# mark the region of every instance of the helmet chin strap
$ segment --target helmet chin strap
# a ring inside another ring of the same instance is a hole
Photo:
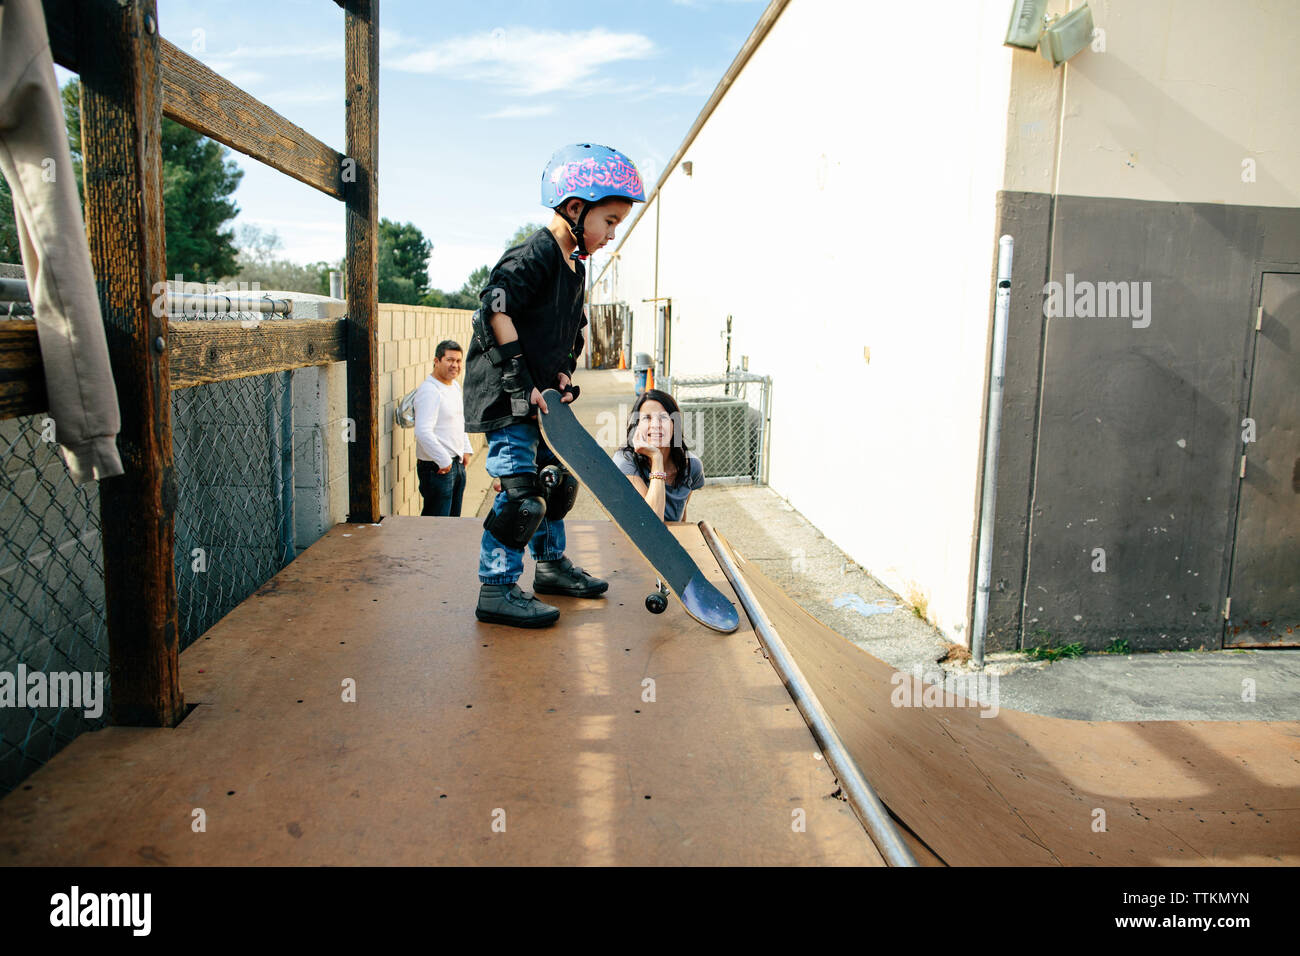
[[[568,220],[568,217],[561,213],[562,218],[566,221],[576,242],[576,247],[569,257],[574,260],[585,260],[589,255],[585,245],[583,224],[587,214],[595,204],[589,200],[583,200],[583,206],[578,216],[576,225]]]

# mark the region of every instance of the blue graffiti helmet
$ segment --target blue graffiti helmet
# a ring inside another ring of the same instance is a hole
[[[610,147],[587,143],[563,146],[553,154],[541,177],[541,204],[559,212],[559,207],[569,199],[576,198],[583,200],[584,205],[575,223],[560,213],[568,222],[577,242],[577,247],[571,257],[579,259],[586,258],[587,253],[583,239],[583,222],[587,213],[593,205],[610,198],[621,198],[636,202],[645,202],[644,185],[635,164],[624,154]]]
[[[564,146],[554,153],[543,172],[541,183],[541,201],[544,206],[554,209],[570,198],[578,198],[593,202],[613,197],[620,197],[636,202],[645,202],[645,194],[642,179],[635,165],[625,154],[609,147],[587,143]]]

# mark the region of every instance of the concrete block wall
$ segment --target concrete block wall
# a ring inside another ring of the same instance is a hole
[[[395,425],[395,410],[401,399],[432,373],[436,346],[443,339],[453,339],[467,351],[471,332],[471,311],[380,303],[378,321],[380,508],[383,515],[418,515],[422,509],[416,470],[415,432]],[[335,363],[329,366],[296,370],[294,378],[295,427],[295,501],[296,547],[300,554],[334,524],[346,521],[348,505],[347,447],[344,438],[346,411],[346,363]],[[476,454],[486,445],[483,435],[469,436]]]
[[[446,339],[454,340],[468,351],[471,334],[471,311],[385,304],[379,306],[379,395],[380,421],[379,460],[381,487],[381,512],[386,515],[419,515],[422,509],[416,470],[416,444],[413,430],[400,427],[395,422],[395,409],[403,397],[414,389],[432,372],[437,344]],[[484,435],[469,436],[476,455],[485,445]]]

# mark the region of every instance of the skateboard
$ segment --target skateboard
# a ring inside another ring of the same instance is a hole
[[[550,411],[537,414],[541,431],[552,452],[592,493],[614,522],[655,570],[659,577],[659,589],[646,598],[647,609],[658,614],[667,608],[667,590],[676,595],[689,615],[705,626],[724,633],[734,632],[740,624],[736,606],[707,579],[692,558],[601,447],[579,422],[558,391],[549,388],[542,395]]]

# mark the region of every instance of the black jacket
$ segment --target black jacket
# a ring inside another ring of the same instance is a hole
[[[541,228],[521,244],[507,250],[491,272],[486,286],[480,294],[478,329],[467,351],[464,390],[465,427],[467,432],[487,432],[521,420],[511,416],[509,398],[502,390],[499,369],[492,365],[484,349],[483,334],[491,336],[490,314],[501,311],[510,317],[518,333],[520,346],[534,384],[541,390],[558,387],[558,375],[563,372],[572,376],[585,342],[582,329],[588,324],[583,307],[585,276],[585,265],[580,261],[575,272],[567,267],[567,256],[549,229]]]

